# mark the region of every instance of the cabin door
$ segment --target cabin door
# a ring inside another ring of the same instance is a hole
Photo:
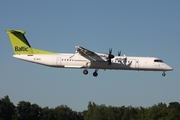
[[[61,57],[57,57],[56,62],[57,65],[61,65]]]

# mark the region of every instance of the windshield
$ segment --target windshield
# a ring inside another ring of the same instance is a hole
[[[156,59],[155,58],[154,62],[164,62],[162,60]]]

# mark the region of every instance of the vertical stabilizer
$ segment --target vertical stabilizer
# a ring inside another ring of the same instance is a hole
[[[6,30],[7,34],[8,33],[13,49],[15,54],[33,54],[33,51],[25,36],[24,37],[25,31],[21,30]]]

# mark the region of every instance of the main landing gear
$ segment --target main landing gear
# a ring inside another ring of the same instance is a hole
[[[83,74],[87,75],[88,74],[88,70],[86,68],[84,71],[83,69]]]
[[[93,72],[93,76],[96,77],[98,76],[98,72],[97,74],[98,69],[97,69]],[[84,71],[83,69],[83,74],[86,75],[88,74],[88,70],[86,68]]]
[[[93,72],[93,76],[96,77],[98,76],[98,72],[97,74],[98,69],[97,69]]]

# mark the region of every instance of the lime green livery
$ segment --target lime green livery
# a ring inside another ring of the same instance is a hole
[[[6,31],[8,34],[10,38],[11,43],[14,51],[15,55],[20,54],[54,54],[56,53],[52,52],[36,49],[31,47],[26,38],[24,35],[25,33],[25,31],[21,30],[6,30]]]

